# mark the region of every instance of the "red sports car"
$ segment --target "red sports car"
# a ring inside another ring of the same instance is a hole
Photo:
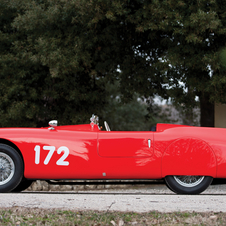
[[[113,180],[138,180],[164,179],[168,187],[176,193],[183,194],[197,194],[203,192],[211,183],[213,178],[226,178],[226,130],[218,128],[208,128],[166,124],[157,124],[156,132],[127,132],[111,131],[107,123],[104,123],[106,130],[102,131],[98,125],[98,117],[93,115],[89,124],[66,126],[57,126],[57,121],[52,121],[49,123],[50,127],[42,128],[4,128],[0,129],[0,192],[20,191],[28,187],[32,181],[37,179],[44,180]]]

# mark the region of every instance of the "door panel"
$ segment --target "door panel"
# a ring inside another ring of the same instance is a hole
[[[106,132],[104,131],[98,133],[98,154],[102,157],[119,157],[123,158],[136,157],[149,157],[153,155],[153,132],[118,132],[110,131]]]

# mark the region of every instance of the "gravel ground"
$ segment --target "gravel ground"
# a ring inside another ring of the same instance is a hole
[[[103,211],[129,211],[141,213],[152,211],[167,212],[183,211],[208,212],[212,211],[215,212],[226,212],[226,185],[211,185],[205,192],[200,195],[177,195],[168,190],[165,185],[152,185],[150,186],[138,186],[132,189],[103,190],[91,191],[69,192],[34,192],[8,193],[0,194],[0,207],[23,207],[30,208],[59,209],[64,209],[78,211],[88,210]]]

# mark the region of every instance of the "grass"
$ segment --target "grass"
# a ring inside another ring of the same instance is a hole
[[[97,226],[102,225],[118,226],[127,225],[133,225],[137,226],[142,225],[226,225],[226,213],[216,213],[210,212],[206,213],[186,212],[162,213],[156,211],[145,213],[123,212],[114,212],[82,211],[74,211],[60,210],[54,209],[48,210],[36,208],[30,208],[15,207],[11,208],[0,208],[0,225],[11,225],[22,226],[31,225],[74,225],[72,226],[79,225],[85,226],[88,225],[93,225]]]

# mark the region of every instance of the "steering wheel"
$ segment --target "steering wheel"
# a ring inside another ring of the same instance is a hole
[[[105,124],[106,131],[111,131],[109,126],[107,122],[105,120],[104,122],[104,126]]]

